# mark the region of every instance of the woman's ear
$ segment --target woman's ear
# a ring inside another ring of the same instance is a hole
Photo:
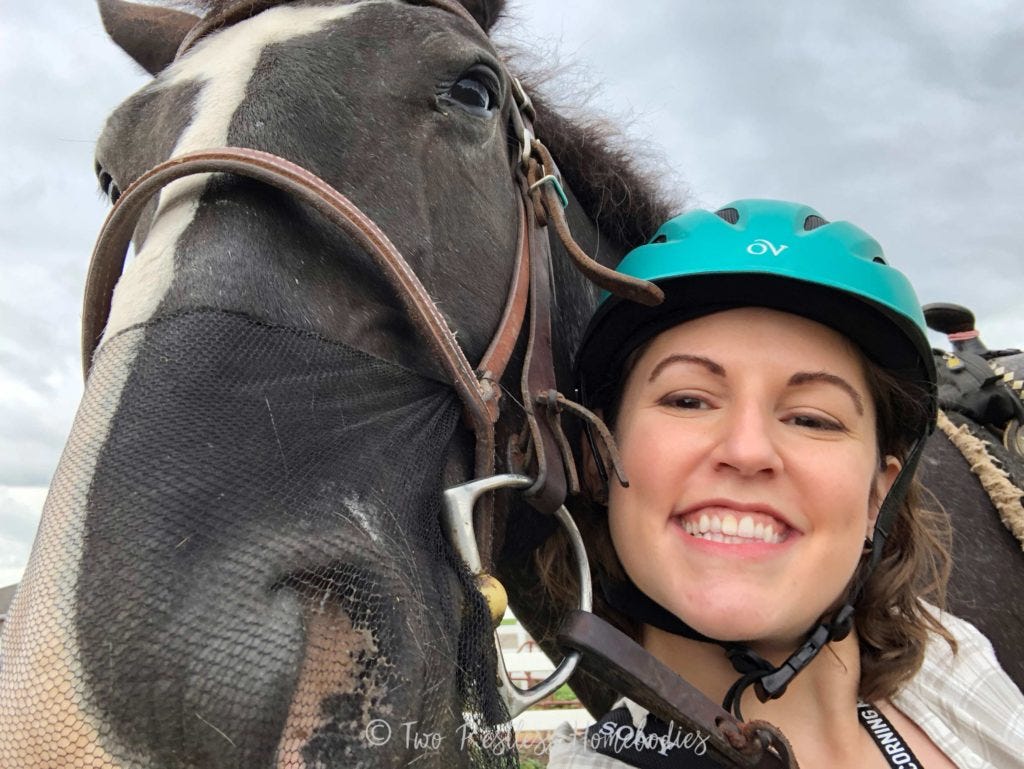
[[[892,487],[902,467],[901,460],[891,455],[887,455],[880,468],[876,474],[869,512],[866,536],[869,540],[873,538],[874,529],[881,506]]]

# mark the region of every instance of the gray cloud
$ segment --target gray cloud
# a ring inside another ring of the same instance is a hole
[[[631,131],[661,146],[670,166],[680,171],[703,204],[714,206],[739,197],[761,196],[805,200],[829,217],[853,220],[880,239],[894,263],[909,273],[924,301],[955,301],[972,306],[991,345],[1024,345],[1024,318],[1018,309],[1024,270],[1016,229],[1022,197],[1018,180],[1024,176],[1024,105],[1016,94],[1024,71],[1024,22],[1003,3],[981,5],[959,1],[894,3],[636,3],[627,16],[619,3],[575,1],[527,14],[523,20],[538,29],[561,30],[563,48],[601,83],[607,104],[629,108],[636,115]]]
[[[82,386],[78,353],[81,299],[90,247],[106,210],[92,173],[92,147],[108,111],[144,80],[105,36],[94,4],[59,0],[43,4],[14,3],[6,5],[0,35],[0,162],[6,174],[0,193],[0,255],[4,278],[0,290],[0,485],[47,485],[70,427]]]
[[[0,487],[0,586],[5,586],[20,580],[22,570],[27,560],[34,539],[44,495],[41,490]]]

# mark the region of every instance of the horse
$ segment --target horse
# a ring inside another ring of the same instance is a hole
[[[444,368],[371,254],[315,207],[275,187],[237,174],[209,173],[176,180],[145,205],[133,230],[135,255],[118,281],[97,351],[89,339],[87,387],[45,507],[33,554],[5,625],[0,693],[0,764],[7,766],[375,766],[502,766],[515,761],[495,690],[490,618],[468,570],[450,546],[440,520],[441,490],[473,476],[474,445]],[[517,87],[486,34],[502,10],[502,2],[211,2],[201,15],[116,0],[99,0],[104,22],[113,39],[155,77],[111,115],[96,148],[96,174],[113,202],[147,171],[172,157],[231,145],[285,157],[349,197],[401,252],[471,362],[484,357],[517,266],[519,127],[512,125]],[[535,99],[533,127],[556,155],[569,203],[565,216],[581,248],[608,265],[643,240],[669,211],[662,195],[590,126],[575,125]],[[561,383],[596,293],[556,242],[552,261],[554,352]],[[512,350],[507,384],[523,367],[525,339]],[[511,394],[502,408],[522,413]]]
[[[502,766],[516,761],[494,687],[494,658],[483,600],[440,525],[441,491],[472,476],[474,442],[445,373],[373,258],[322,213],[271,184],[218,172],[178,179],[147,204],[134,231],[135,257],[117,284],[101,343],[90,359],[86,391],[49,496],[29,566],[5,626],[0,677],[0,764],[23,767],[306,766]],[[115,0],[98,0],[110,36],[155,77],[112,114],[97,147],[97,178],[112,200],[166,159],[231,145],[265,151],[299,164],[354,201],[403,253],[471,361],[481,360],[500,321],[518,246],[514,84],[487,36],[504,5],[494,0],[464,0],[472,22],[443,2],[207,2],[203,16]],[[605,266],[648,237],[674,205],[592,126],[568,121],[533,94],[534,128],[556,158],[569,204],[564,213],[579,245]],[[549,517],[514,499],[497,516],[496,568],[519,618],[538,637],[556,621],[557,608],[536,601],[530,554],[554,527]],[[571,391],[569,364],[598,295],[552,234],[552,342],[560,389]],[[605,707],[608,688],[581,675],[573,684],[593,712]],[[516,378],[526,356],[520,341],[503,385]],[[1011,660],[1023,632],[1011,629],[1001,652]],[[502,409],[520,417],[525,406],[507,392]],[[966,472],[942,472],[951,482],[972,483]],[[1001,564],[998,571],[1019,582],[1021,569]],[[971,617],[985,629],[983,602]],[[970,516],[992,512],[981,500]]]
[[[986,417],[976,399],[960,397],[943,387],[949,362],[960,366],[958,356],[966,355],[954,346],[953,352],[937,354],[941,403],[948,391],[948,407],[940,414],[938,430],[930,437],[921,465],[921,480],[935,503],[948,512],[953,531],[952,552],[953,556],[948,598],[949,610],[978,626],[992,642],[999,661],[1018,687],[1024,690],[1024,666],[1020,630],[1024,622],[1024,605],[1017,597],[1024,586],[1020,573],[1024,544],[1024,433],[1020,428],[1024,405],[1020,397],[1024,368],[1024,353],[1016,349],[988,351],[984,360],[987,366],[980,375],[989,378],[984,390],[985,397],[1002,403],[1007,412],[1017,412],[1017,419],[1004,414],[995,419]]]

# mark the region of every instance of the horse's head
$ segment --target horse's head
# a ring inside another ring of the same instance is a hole
[[[478,746],[499,715],[484,606],[440,529],[440,491],[471,474],[472,444],[444,370],[411,323],[401,300],[366,250],[300,197],[243,176],[219,173],[190,176],[170,183],[149,204],[134,230],[135,257],[120,278],[73,432],[52,487],[30,565],[6,628],[0,691],[0,760],[19,766],[399,766],[417,759],[437,767],[503,760]],[[485,32],[502,2],[253,2],[211,10],[205,21],[180,12],[99,0],[109,32],[155,79],[112,114],[97,148],[97,170],[102,187],[115,199],[148,169],[174,156],[228,145],[268,151],[298,164],[351,198],[392,239],[439,308],[470,361],[479,361],[502,315],[519,237],[518,139],[510,129],[513,84]],[[582,201],[570,220],[583,243],[609,262],[663,214],[655,202],[611,212],[607,203],[643,188],[616,157],[598,154],[541,105],[538,128],[549,125],[556,155]],[[594,293],[556,254],[556,358],[568,361]],[[599,209],[608,215],[604,232],[592,222]]]
[[[296,162],[355,200],[393,240],[448,318],[470,359],[479,358],[502,309],[493,299],[503,294],[510,275],[488,257],[515,239],[515,189],[509,169],[509,84],[490,41],[474,22],[434,4],[361,2],[320,4],[278,3],[255,15],[212,29],[111,115],[97,149],[97,167],[103,186],[115,193],[168,156],[227,145],[262,149]],[[197,307],[224,309],[271,323],[304,329],[426,373],[442,374],[423,347],[405,343],[414,336],[400,303],[363,251],[340,236],[336,228],[290,196],[242,179],[200,177],[182,181],[162,191],[159,210],[143,221],[136,234],[138,256],[122,278],[106,338],[134,324]],[[188,27],[174,15],[161,30],[172,34]],[[110,24],[119,39],[134,32]],[[495,11],[485,4],[481,19]]]

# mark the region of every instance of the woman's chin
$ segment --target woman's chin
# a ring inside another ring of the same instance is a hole
[[[801,641],[814,623],[813,619],[807,619],[804,627],[802,619],[780,617],[777,611],[765,611],[765,607],[774,606],[769,602],[741,600],[732,601],[720,600],[713,606],[688,607],[666,605],[670,611],[700,633],[714,640],[728,642],[741,642],[778,648],[795,647]]]

